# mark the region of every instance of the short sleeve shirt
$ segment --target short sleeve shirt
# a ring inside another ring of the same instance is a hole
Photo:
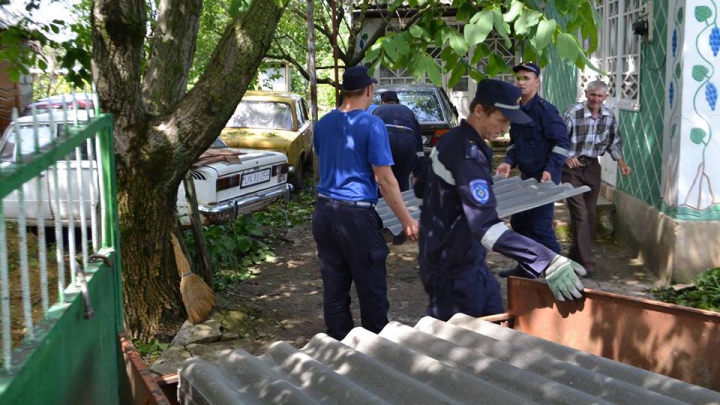
[[[385,125],[379,118],[359,109],[347,112],[336,109],[321,118],[316,125],[313,142],[316,153],[319,157],[320,181],[317,191],[332,198],[349,201],[361,201],[378,202],[378,188],[372,166],[390,166],[394,164]]]

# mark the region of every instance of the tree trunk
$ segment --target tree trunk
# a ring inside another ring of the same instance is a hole
[[[191,90],[178,99],[189,69],[194,47],[186,43],[196,38],[197,15],[188,16],[186,12],[201,4],[198,0],[190,0],[183,11],[172,7],[182,7],[182,2],[162,1],[161,27],[154,33],[165,38],[175,38],[175,44],[155,42],[148,66],[153,77],[144,77],[145,103],[143,99],[142,55],[146,29],[146,13],[144,0],[94,0],[92,28],[93,38],[93,74],[103,109],[115,116],[115,150],[117,166],[119,223],[123,263],[123,287],[126,329],[133,337],[150,338],[160,329],[163,316],[178,316],[182,311],[178,277],[169,235],[175,225],[177,189],[190,164],[205,151],[217,136],[237,106],[268,49],[285,6],[276,0],[255,0],[227,26],[202,76]],[[162,61],[174,61],[172,70]],[[180,51],[174,48],[181,45],[185,48]],[[169,56],[174,51],[182,55]]]

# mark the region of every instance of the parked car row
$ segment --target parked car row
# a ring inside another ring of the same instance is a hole
[[[286,156],[279,152],[245,149],[231,149],[219,137],[192,167],[191,171],[203,223],[207,224],[223,222],[264,207],[277,199],[287,195],[293,189],[287,182],[288,174],[292,171]],[[90,152],[86,143],[81,150],[80,168],[82,179],[80,184],[77,173],[78,162],[74,159],[57,161],[58,185],[54,181],[55,175],[50,170],[41,176],[42,199],[38,208],[40,198],[35,181],[23,185],[25,215],[29,225],[35,225],[41,215],[49,225],[57,215],[67,225],[70,217],[67,201],[68,188],[73,199],[72,216],[74,224],[80,225],[79,184],[84,187],[82,208],[88,219],[92,210],[99,210],[99,200],[91,201],[90,195],[98,196],[97,176],[92,175],[97,167],[96,161],[87,160]],[[38,114],[34,116],[19,117],[20,146],[16,141],[11,125],[0,140],[0,168],[5,167],[16,161],[18,152],[23,156],[32,153],[35,149],[34,135],[36,126],[40,148],[47,146],[63,128],[63,122],[50,122],[50,114]],[[17,191],[3,199],[5,219],[16,220],[19,214],[19,199]],[[183,223],[189,226],[188,206],[182,184],[177,192],[177,206]],[[87,119],[87,114],[80,110],[78,119],[82,121]],[[61,197],[58,205],[55,198],[56,194]]]

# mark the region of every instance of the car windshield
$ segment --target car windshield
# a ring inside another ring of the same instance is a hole
[[[293,121],[290,107],[288,104],[279,102],[253,101],[241,101],[238,106],[235,112],[226,125],[226,127],[237,128],[251,128],[270,129],[293,130]]]
[[[436,93],[432,91],[424,91],[396,90],[400,104],[405,105],[411,109],[420,123],[429,122],[442,122],[446,121],[441,105]],[[380,105],[380,93],[374,94],[374,103]]]
[[[24,155],[35,152],[34,133],[33,126],[21,126],[19,130],[21,142],[21,153]],[[6,133],[2,143],[1,161],[13,161],[14,159],[16,136],[14,132],[9,130]],[[38,137],[39,145],[41,148],[51,142],[52,138],[52,133],[49,124],[41,125],[38,125]]]

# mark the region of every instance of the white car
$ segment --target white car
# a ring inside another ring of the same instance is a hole
[[[192,167],[191,172],[197,196],[199,210],[203,224],[221,223],[262,208],[279,198],[288,196],[293,187],[287,183],[288,173],[293,170],[284,154],[278,152],[228,148],[219,137]],[[69,221],[67,206],[68,184],[72,184],[73,220],[76,226],[80,225],[78,178],[76,157],[72,156],[71,161],[61,160],[57,161],[58,180],[56,188],[54,171],[50,169],[40,175],[42,200],[39,205],[46,224],[51,225],[58,214],[65,226]],[[97,174],[93,172],[98,163],[88,160],[88,147],[86,142],[81,149],[81,184],[85,185],[82,191],[83,206],[86,218],[90,218],[91,208],[99,212]],[[37,182],[33,180],[23,185],[25,216],[29,226],[37,225],[39,199]],[[17,150],[14,130],[15,126],[11,124],[0,140],[0,169],[16,161]],[[41,148],[48,145],[62,129],[63,123],[56,121],[51,128],[49,114],[38,114],[36,118],[39,144]],[[35,150],[33,116],[18,118],[22,156],[27,156]],[[14,192],[3,199],[5,220],[16,220],[19,214],[18,193]],[[188,204],[182,182],[177,193],[177,208],[183,225],[189,225]],[[88,115],[80,111],[79,120],[84,121]],[[60,197],[60,204],[54,198],[58,192]]]

